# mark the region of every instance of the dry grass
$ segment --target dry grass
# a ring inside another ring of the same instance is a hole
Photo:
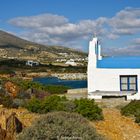
[[[3,129],[5,129],[5,125],[6,127],[5,122],[6,118],[7,118],[12,114],[10,113],[15,112],[17,117],[18,117],[18,119],[22,122],[24,127],[27,127],[31,125],[34,120],[40,116],[40,115],[33,113],[31,113],[25,109],[22,108],[18,109],[8,109],[1,107],[0,108],[0,124],[1,124]]]
[[[104,121],[94,122],[93,121],[93,126],[94,124],[96,128],[99,133],[104,135],[105,136],[110,140],[140,140],[140,126],[138,125],[130,118],[125,117],[121,115],[119,110],[114,108],[105,108],[103,109],[104,119],[105,117]]]

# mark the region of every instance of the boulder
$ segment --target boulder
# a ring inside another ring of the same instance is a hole
[[[16,117],[16,113],[12,113],[6,120],[6,131],[12,135],[12,136],[16,134],[21,132],[23,128],[22,124],[18,118]]]
[[[9,81],[7,82],[6,82],[4,86],[6,91],[8,92],[10,96],[14,97],[18,94],[19,90],[19,87],[15,84]]]

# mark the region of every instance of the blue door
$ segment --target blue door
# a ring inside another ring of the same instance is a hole
[[[137,75],[121,75],[120,78],[120,90],[123,91],[137,91]]]

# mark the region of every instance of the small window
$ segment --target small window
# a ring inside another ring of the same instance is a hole
[[[137,91],[137,75],[121,75],[120,78],[120,90],[123,91]]]

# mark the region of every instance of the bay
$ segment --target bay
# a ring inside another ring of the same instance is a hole
[[[34,78],[33,81],[38,82],[42,84],[49,85],[62,85],[67,86],[74,89],[81,88],[87,88],[87,80],[62,80],[56,77],[41,77],[37,78]]]

